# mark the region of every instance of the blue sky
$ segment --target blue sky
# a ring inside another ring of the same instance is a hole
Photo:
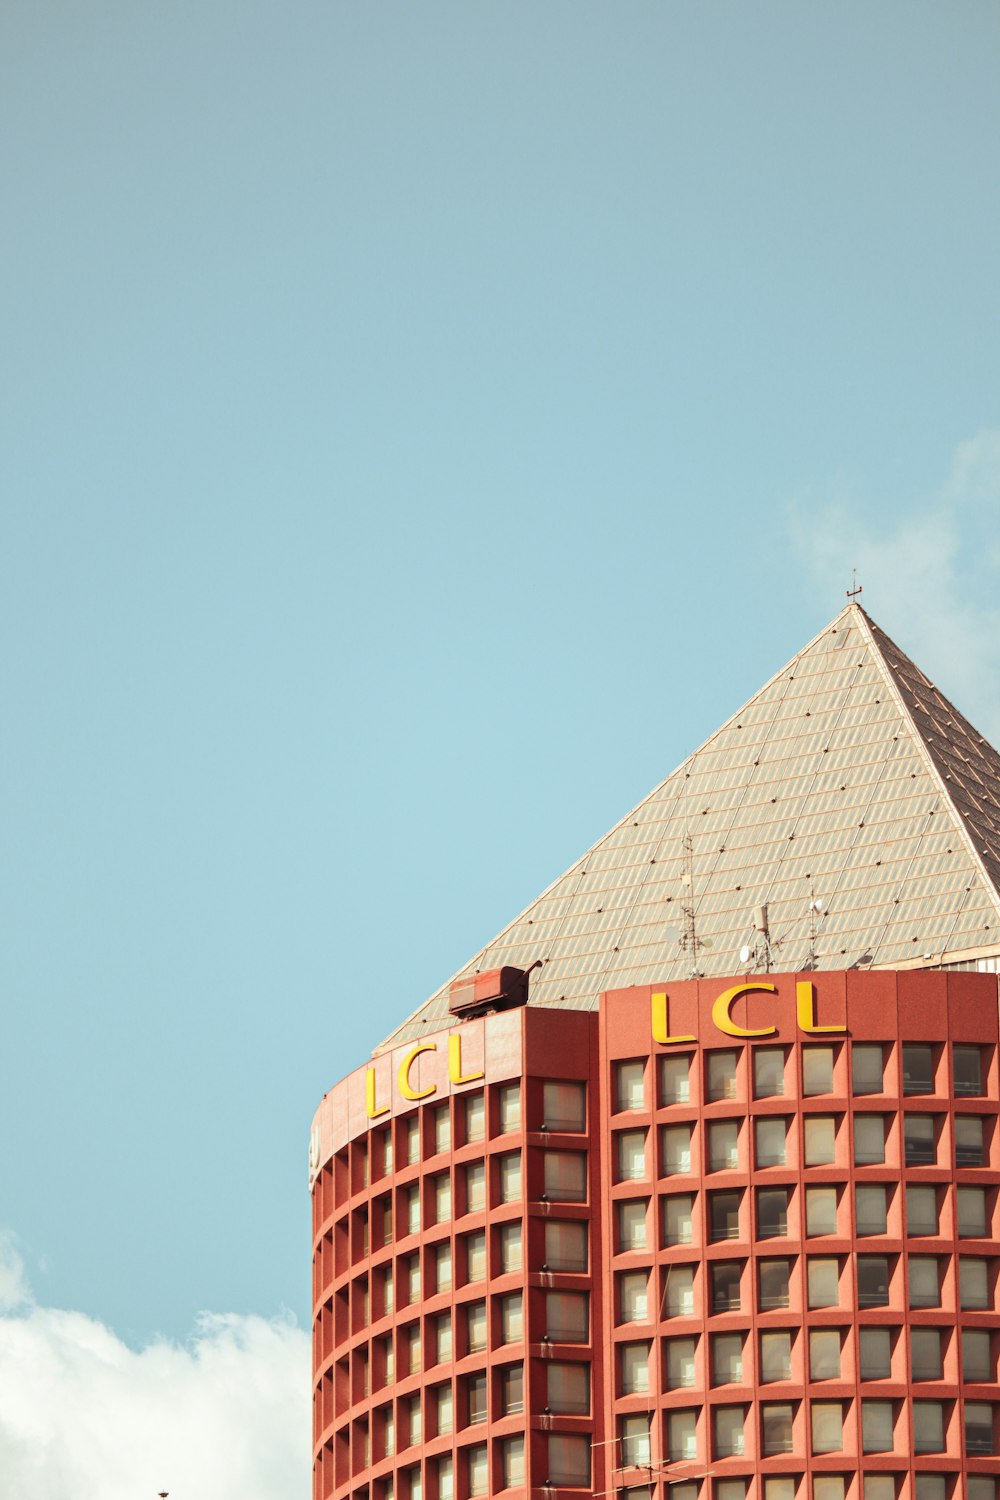
[[[1000,732],[998,192],[1000,13],[993,4],[567,4],[56,3],[8,0],[0,17],[0,165],[6,226],[0,245],[0,618],[4,731],[0,1096],[0,1221],[8,1235],[11,1322],[62,1307],[113,1330],[123,1353],[190,1336],[198,1314],[309,1319],[306,1135],[319,1096],[836,613],[857,564],[871,612],[994,738]]]

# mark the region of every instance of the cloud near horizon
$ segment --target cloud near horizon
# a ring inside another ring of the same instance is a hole
[[[0,1493],[22,1500],[64,1500],[68,1495],[99,1496],[101,1500],[142,1500],[166,1489],[174,1500],[305,1500],[310,1492],[310,1337],[292,1321],[231,1314],[202,1314],[185,1345],[162,1339],[134,1351],[104,1325],[84,1314],[39,1306],[33,1300],[11,1235],[0,1236]]]
[[[1000,529],[1000,428],[985,429],[956,448],[948,475],[933,494],[913,504],[904,520],[881,524],[877,507],[843,496],[798,501],[792,513],[792,543],[814,582],[834,598],[856,567],[865,591],[860,602],[968,718],[996,744],[1000,739]]]

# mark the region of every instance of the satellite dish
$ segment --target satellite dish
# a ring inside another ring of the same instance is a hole
[[[741,963],[748,963],[751,957],[751,948],[745,944],[740,949],[739,955]]]

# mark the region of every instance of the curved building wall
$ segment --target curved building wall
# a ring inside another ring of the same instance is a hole
[[[596,1013],[527,1008],[460,1024],[359,1070],[327,1096],[317,1115],[311,1149],[314,1208],[314,1443],[316,1500],[451,1500],[532,1489],[561,1500],[587,1493],[711,1500],[996,1500],[1000,1237],[996,978],[984,975],[850,972],[700,981],[605,994]]]

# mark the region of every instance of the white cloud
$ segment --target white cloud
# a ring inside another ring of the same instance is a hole
[[[236,1315],[203,1314],[185,1346],[161,1339],[138,1351],[128,1347],[109,1328],[82,1314],[41,1307],[31,1302],[20,1260],[8,1235],[0,1238],[0,1328],[0,1491],[19,1500],[64,1500],[67,1495],[100,1496],[100,1500],[149,1500],[164,1489],[176,1500],[308,1500],[310,1489],[310,1360],[308,1335],[291,1322]]]
[[[841,597],[855,567],[864,590],[861,600],[874,618],[958,706],[995,743],[1000,734],[1000,429],[987,429],[958,446],[947,478],[930,497],[914,504],[905,522],[881,525],[877,506],[859,504],[852,496],[797,506],[793,521],[794,543],[814,583],[832,597]]]

